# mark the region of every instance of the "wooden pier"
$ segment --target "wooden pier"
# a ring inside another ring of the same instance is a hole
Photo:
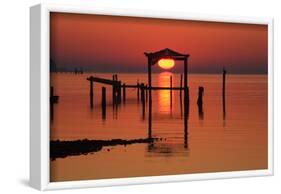
[[[142,119],[145,120],[147,114],[148,120],[148,139],[152,139],[152,91],[165,90],[170,91],[170,107],[172,110],[172,105],[173,91],[179,91],[181,117],[183,117],[184,123],[184,133],[185,145],[187,144],[188,128],[188,121],[187,123],[189,112],[189,98],[188,75],[188,62],[189,54],[181,54],[167,48],[165,49],[151,53],[144,53],[147,58],[147,83],[140,82],[140,80],[136,80],[136,84],[128,84],[119,80],[117,74],[113,74],[111,79],[107,79],[99,77],[93,76],[86,78],[87,81],[89,81],[89,99],[90,108],[94,110],[95,92],[94,88],[96,84],[102,84],[101,97],[102,119],[106,121],[107,97],[107,89],[104,85],[112,87],[112,99],[113,109],[117,115],[118,108],[121,103],[125,104],[126,102],[127,89],[135,89],[136,93],[137,102],[142,104]],[[164,58],[166,58],[183,62],[184,68],[183,74],[180,74],[180,82],[179,86],[173,86],[173,78],[174,77],[170,76],[170,86],[164,87],[156,86],[152,86],[152,68],[157,62]],[[204,116],[203,111],[203,101],[204,87],[199,85],[198,90],[197,107],[198,105],[199,118],[202,120]],[[222,76],[222,97],[223,117],[225,120],[226,110],[225,104],[226,99],[225,95],[226,81],[226,71],[223,67]],[[54,104],[58,102],[58,96],[55,96],[53,86],[50,89],[50,98],[51,120],[53,119],[53,114]],[[79,70],[75,68],[75,74],[83,74],[83,69]],[[145,105],[148,101],[148,106]]]
[[[118,80],[117,74],[113,74],[112,79],[108,79],[92,76],[88,77],[87,79],[90,83],[89,96],[90,94],[90,108],[93,109],[94,107],[94,91],[93,87],[97,83],[105,85],[108,85],[112,87],[112,99],[113,109],[115,110],[121,103],[126,104],[126,89],[136,89],[137,98],[137,102],[142,104],[142,119],[145,120],[146,110],[146,102],[149,102],[148,113],[148,117],[150,121],[152,115],[151,112],[152,100],[150,100],[151,92],[154,90],[158,91],[159,90],[170,90],[170,108],[172,108],[172,91],[180,91],[179,96],[180,94],[180,105],[182,111],[182,91],[187,91],[188,95],[188,88],[185,89],[182,85],[183,76],[181,74],[180,83],[181,83],[179,87],[173,87],[173,79],[171,75],[170,80],[170,87],[166,87],[150,86],[150,87],[145,83],[140,83],[138,79],[135,84],[127,84],[122,82]],[[102,105],[102,115],[103,121],[106,117],[106,88],[102,86],[102,97],[101,101]],[[186,113],[186,119],[188,113]],[[121,97],[121,92],[123,94]],[[188,102],[186,101],[185,105]],[[123,98],[123,100],[120,99]]]
[[[148,102],[148,137],[151,138],[152,136],[152,90],[170,90],[170,107],[172,110],[172,105],[173,91],[179,91],[181,116],[183,111],[184,127],[185,135],[187,136],[187,131],[188,125],[187,121],[189,113],[189,105],[190,101],[189,98],[188,75],[188,62],[189,54],[181,54],[176,52],[169,49],[165,49],[152,53],[145,53],[147,58],[148,66],[148,83],[143,83],[136,79],[136,84],[128,84],[119,80],[117,74],[112,75],[112,79],[108,79],[92,76],[88,77],[87,79],[90,83],[90,107],[93,108],[94,104],[94,92],[93,88],[96,83],[112,86],[112,96],[113,108],[118,106],[122,101],[124,105],[126,102],[126,97],[127,89],[136,89],[136,94],[137,102],[142,104],[142,118],[145,119],[146,107],[146,102]],[[183,74],[180,75],[180,82],[179,86],[173,86],[173,78],[174,77],[170,76],[170,86],[168,87],[152,86],[152,73],[151,69],[153,65],[163,58],[170,58],[170,59],[183,61],[184,69]],[[203,119],[203,99],[204,87],[199,85],[198,90],[198,97],[197,101],[199,116],[200,119]],[[224,118],[225,116],[225,82],[226,72],[223,68],[222,92],[223,110]],[[102,100],[103,118],[105,118],[106,112],[106,88],[102,86]],[[121,97],[123,100],[121,101]]]

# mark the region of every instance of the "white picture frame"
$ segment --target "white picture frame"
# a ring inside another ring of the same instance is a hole
[[[30,119],[30,185],[35,188],[41,190],[47,190],[71,188],[98,187],[107,186],[137,184],[158,183],[183,181],[230,178],[260,176],[273,175],[273,82],[273,18],[259,18],[237,17],[191,14],[183,12],[171,12],[124,9],[112,9],[99,7],[79,6],[81,7],[50,4],[40,4],[30,8],[30,86],[31,90],[30,107],[31,112]],[[118,16],[126,16],[175,19],[202,21],[212,21],[236,23],[259,24],[263,24],[268,25],[268,169],[264,170],[235,171],[231,172],[204,173],[194,174],[177,175],[129,178],[123,178],[96,180],[61,182],[50,182],[49,175],[50,170],[49,147],[50,134],[49,127],[49,20],[50,12],[62,12],[73,13],[94,14]]]

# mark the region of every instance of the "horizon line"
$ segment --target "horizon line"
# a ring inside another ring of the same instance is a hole
[[[117,73],[124,74],[147,74],[147,72],[103,72],[87,71],[83,71],[83,73],[93,73],[110,74],[119,74]],[[227,72],[228,76],[229,74],[234,75],[268,75],[268,72],[265,73],[261,72],[256,72],[252,73],[248,72],[242,73],[244,72],[239,73],[235,72]],[[187,74],[221,74],[221,72],[190,72]],[[156,74],[165,73],[180,74],[184,74],[180,72],[162,71],[164,72],[152,72],[152,74]],[[50,71],[50,73],[74,73],[74,71]]]

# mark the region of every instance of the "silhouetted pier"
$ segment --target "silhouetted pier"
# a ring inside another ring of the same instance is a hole
[[[126,100],[126,89],[129,88],[137,89],[137,100],[141,99],[145,100],[148,96],[147,90],[171,90],[169,91],[176,90],[184,90],[184,87],[172,87],[172,82],[170,86],[171,87],[162,87],[154,86],[148,87],[147,84],[143,83],[139,83],[135,84],[136,85],[123,83],[122,82],[115,79],[117,75],[113,75],[114,79],[113,80],[92,76],[91,76],[86,79],[90,82],[90,102],[91,108],[93,107],[94,91],[93,93],[94,82],[102,84],[109,85],[113,88],[112,93],[114,105],[116,101],[116,97],[121,99],[121,89],[123,89],[123,102],[127,101]],[[172,80],[172,76],[170,79]]]
[[[104,85],[112,87],[112,99],[113,109],[117,109],[118,105],[122,103],[121,99],[123,98],[123,104],[127,103],[126,102],[127,89],[136,89],[136,97],[138,102],[141,102],[142,106],[142,119],[146,120],[146,109],[148,108],[148,115],[147,113],[148,121],[148,137],[143,139],[124,140],[120,139],[110,140],[92,140],[62,141],[51,141],[50,148],[51,149],[50,156],[52,159],[74,155],[85,154],[101,150],[103,146],[125,145],[137,143],[149,143],[149,148],[154,151],[153,142],[158,138],[153,138],[152,133],[152,91],[165,90],[170,90],[170,107],[172,110],[172,105],[173,91],[179,91],[181,116],[183,112],[184,128],[183,126],[184,136],[184,148],[188,149],[188,126],[189,104],[188,70],[188,65],[187,61],[190,55],[186,54],[181,54],[169,49],[165,49],[152,53],[145,53],[148,64],[148,82],[146,83],[136,80],[136,84],[129,84],[118,80],[118,74],[113,74],[112,79],[108,79],[92,76],[85,79],[89,82],[89,90],[90,108],[94,109],[95,92],[94,88],[95,84],[102,84],[101,93],[101,97],[102,119],[106,121],[106,112],[108,100],[107,99],[107,89]],[[151,68],[162,58],[166,58],[183,61],[184,71],[180,76],[180,83],[178,87],[173,87],[173,77],[170,75],[170,86],[166,87],[152,86],[152,77]],[[197,106],[198,106],[199,119],[204,119],[203,106],[204,87],[199,85],[198,90]],[[222,78],[222,94],[223,114],[224,120],[226,115],[225,100],[226,71],[223,67]],[[51,121],[53,118],[53,114],[54,104],[58,102],[59,97],[54,95],[54,88],[50,87],[50,101]],[[183,110],[182,112],[182,104],[184,104]],[[147,101],[148,103],[148,107],[146,106]],[[181,94],[183,90],[184,95]]]
[[[147,58],[148,66],[148,83],[139,83],[139,79],[135,85],[131,85],[120,81],[119,82],[117,74],[112,75],[112,80],[93,76],[88,77],[87,79],[90,83],[90,106],[93,110],[94,102],[94,93],[93,86],[94,88],[94,83],[98,83],[111,86],[112,88],[112,97],[113,107],[117,107],[121,102],[121,92],[123,88],[123,103],[127,102],[126,101],[126,88],[135,88],[137,91],[137,102],[141,99],[142,107],[142,118],[145,119],[145,104],[148,100],[148,126],[149,130],[148,137],[151,138],[152,120],[152,90],[170,90],[170,105],[172,108],[172,90],[180,90],[180,100],[182,101],[182,91],[184,91],[184,127],[187,131],[187,121],[189,109],[189,99],[188,76],[188,65],[187,61],[189,56],[188,54],[181,54],[170,49],[167,48],[153,53],[144,53]],[[152,86],[152,73],[151,69],[153,65],[163,58],[167,58],[175,60],[183,61],[184,69],[183,76],[181,75],[180,83],[180,87],[173,87],[172,81],[173,83],[172,77],[170,77],[170,87],[164,87]],[[102,91],[102,117],[105,118],[106,116],[106,88],[103,88]],[[182,107],[182,102],[180,103]]]
[[[204,87],[200,86],[198,88],[198,96],[197,103],[198,107],[199,119],[203,120],[202,119],[204,118],[203,107],[203,101]]]

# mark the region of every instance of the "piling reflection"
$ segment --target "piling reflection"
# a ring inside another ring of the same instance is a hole
[[[120,115],[121,103],[126,104],[126,88],[131,88],[136,89],[137,97],[137,104],[141,103],[141,117],[143,121],[147,119],[148,124],[147,127],[147,152],[152,154],[154,156],[161,155],[165,156],[180,155],[186,155],[189,148],[188,143],[188,128],[189,106],[189,87],[182,87],[183,77],[181,74],[180,87],[177,88],[173,86],[172,75],[174,74],[167,72],[159,74],[157,87],[149,87],[147,84],[137,81],[136,85],[133,85],[122,83],[118,79],[117,75],[113,75],[111,80],[92,76],[86,79],[90,82],[90,109],[93,110],[93,98],[94,94],[93,89],[93,82],[112,85],[112,95],[113,119],[116,121],[119,113]],[[174,100],[173,96],[175,92],[172,90],[178,90],[180,97],[180,109],[181,119],[183,119],[183,131],[180,143],[172,137],[163,138],[163,141],[152,141],[153,139],[158,138],[162,140],[161,135],[153,135],[152,116],[153,111],[152,102],[153,102],[152,95],[154,89],[158,94],[158,98],[156,101],[158,104],[157,110],[162,114],[168,114],[172,115],[172,112]],[[102,87],[101,94],[101,117],[104,123],[106,123],[107,104],[106,97],[106,87]],[[203,115],[202,97],[204,88],[199,86],[198,101],[199,114]],[[121,98],[121,93],[123,94],[122,101]],[[183,92],[185,96],[181,96]],[[146,102],[148,102],[148,106],[146,106]],[[94,108],[97,110],[98,106]]]
[[[106,118],[106,88],[104,87],[102,87],[102,119],[105,120]]]
[[[166,157],[178,155],[176,156],[187,156],[189,148],[188,143],[188,126],[189,104],[189,92],[187,87],[185,90],[185,97],[183,102],[184,106],[184,116],[183,135],[182,140],[183,138],[183,143],[177,143],[173,142],[172,137],[171,139],[167,138],[160,142],[150,142],[147,147],[147,152],[149,157],[153,157],[162,156]],[[159,105],[158,109],[163,113],[172,112],[173,94],[172,90],[159,90],[158,105]],[[171,74],[166,72],[159,75],[159,83],[160,87],[168,87],[173,88]],[[151,101],[148,108],[149,113],[148,124],[148,139],[151,139],[153,130],[151,125],[152,119],[151,115],[152,109],[152,99],[148,99]],[[182,89],[181,91],[182,86],[180,85],[180,103],[181,119],[182,117]],[[182,75],[181,77],[181,83],[182,81]]]
[[[223,67],[222,78],[222,100],[223,116],[223,126],[225,127],[226,111],[226,107],[225,103],[226,105],[225,92],[225,87],[226,73],[227,73],[225,69]]]
[[[156,157],[161,156],[165,157],[174,156],[188,156],[189,151],[188,132],[188,123],[187,121],[185,126],[184,124],[183,137],[183,143],[175,143],[172,139],[166,138],[165,139],[159,138],[163,141],[152,141],[148,143],[147,150],[148,155],[146,156],[152,157]],[[148,139],[152,139],[152,131],[150,128],[149,133],[150,134]]]
[[[60,95],[59,104],[54,104],[54,120],[51,124],[51,141],[61,140],[59,143],[52,144],[52,156],[57,157],[65,157],[67,152],[67,157],[51,161],[52,180],[74,180],[69,174],[69,169],[76,166],[80,166],[76,171],[77,179],[88,177],[96,179],[103,178],[93,172],[101,171],[109,179],[113,174],[120,177],[126,176],[120,173],[120,169],[125,168],[130,176],[147,176],[161,173],[174,174],[176,169],[178,173],[192,173],[202,167],[203,171],[218,170],[216,171],[238,170],[252,165],[261,167],[266,166],[267,143],[267,132],[265,128],[267,121],[262,112],[266,111],[267,99],[264,95],[267,91],[266,77],[253,76],[249,78],[245,76],[228,77],[227,88],[242,89],[235,92],[225,93],[225,102],[223,106],[222,91],[222,75],[193,75],[189,76],[190,96],[190,111],[184,118],[184,90],[182,90],[182,117],[180,117],[180,89],[173,90],[173,118],[169,118],[169,114],[159,114],[158,94],[162,91],[167,91],[169,97],[170,90],[151,89],[153,97],[149,107],[149,97],[145,107],[145,120],[142,120],[142,104],[137,105],[137,89],[130,86],[135,85],[138,77],[141,82],[146,83],[147,74],[137,75],[120,74],[121,81],[126,84],[126,105],[114,105],[116,119],[112,119],[112,110],[111,85],[94,83],[94,109],[90,110],[89,97],[89,82],[84,80],[92,74],[84,74],[84,77],[75,76],[74,78],[65,73],[55,76],[60,76],[58,82],[54,83],[54,95]],[[107,100],[106,118],[102,121],[102,107],[101,103],[102,86],[106,86]],[[204,86],[202,109],[197,104],[198,86]],[[241,147],[248,147],[252,157],[243,162],[239,162],[245,160],[245,150]],[[234,119],[228,120],[224,117],[227,125],[223,129],[223,111]],[[111,80],[112,74],[94,74],[98,77]],[[155,89],[158,85],[158,73],[154,78],[153,82]],[[198,113],[204,113],[204,120],[198,121]],[[135,164],[128,170],[131,162],[130,158],[134,158]],[[179,82],[173,77],[175,87],[179,87]],[[249,103],[254,109],[250,109],[255,115],[248,112]],[[153,138],[162,138],[162,141],[149,141]],[[120,166],[112,169],[112,161]],[[233,167],[233,160],[238,160],[237,167]],[[258,126],[254,124],[257,120],[262,122]],[[70,151],[66,143],[61,141],[68,141]],[[225,144],[226,139],[232,143]],[[259,83],[253,89],[253,84]],[[238,153],[233,156],[233,150]],[[79,145],[74,142],[80,140]],[[168,108],[171,101],[168,99]],[[240,128],[241,130],[229,130]],[[83,141],[86,137],[89,141]],[[248,92],[253,90],[254,94]],[[245,117],[250,118],[245,121]],[[228,100],[232,102],[227,104]],[[205,161],[204,165],[201,161]]]
[[[184,148],[188,149],[188,125],[189,109],[189,103],[187,99],[186,98],[184,102],[186,110],[185,112],[184,123]]]

